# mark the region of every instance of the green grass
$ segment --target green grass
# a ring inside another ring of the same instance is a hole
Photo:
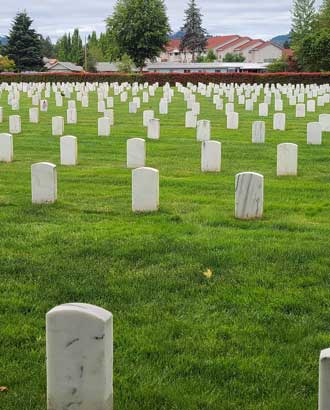
[[[126,169],[126,138],[147,136],[142,124],[142,109],[154,108],[157,112],[161,90],[149,104],[143,104],[138,114],[128,114],[128,102],[123,104],[115,97],[115,125],[110,138],[97,138],[97,106],[95,93],[91,96],[89,109],[78,108],[78,126],[65,125],[65,134],[78,136],[80,164],[76,167],[59,166],[59,137],[51,137],[51,116],[64,115],[65,108],[56,108],[52,95],[49,113],[40,113],[40,125],[28,123],[30,103],[26,97],[21,99],[22,134],[14,137],[14,163],[0,165],[0,384],[9,387],[8,393],[0,393],[0,408],[6,410],[41,410],[46,408],[45,313],[60,303],[81,302],[96,304],[111,311],[114,316],[114,389],[116,410],[313,410],[317,405],[319,351],[330,346],[330,256],[329,247],[330,225],[330,134],[324,134],[323,146],[306,146],[306,123],[317,120],[319,113],[329,112],[329,105],[302,119],[295,119],[293,108],[285,105],[287,116],[287,132],[272,131],[272,114],[267,120],[266,144],[251,145],[251,121],[258,120],[256,105],[254,113],[247,113],[239,106],[240,126],[238,131],[226,130],[225,112],[216,111],[210,99],[199,96],[202,108],[200,118],[212,120],[212,138],[222,142],[222,173],[203,175],[200,171],[200,144],[195,141],[195,130],[184,128],[185,105],[181,94],[176,93],[167,116],[161,116],[161,140],[147,142],[147,165],[160,170],[160,212],[138,216],[131,212],[131,171]],[[239,221],[234,218],[234,179],[236,172],[257,171],[265,176],[265,197],[264,218],[259,221]],[[55,205],[37,206],[31,204],[30,181],[30,165],[41,160],[58,164],[58,201]],[[276,177],[276,145],[282,142],[299,143],[299,177]],[[0,126],[0,132],[8,132],[8,116],[12,113],[7,105],[7,93],[3,93],[0,102],[5,111],[4,121]],[[214,276],[208,280],[201,274],[210,267]]]

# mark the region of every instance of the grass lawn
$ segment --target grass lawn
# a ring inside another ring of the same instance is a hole
[[[110,138],[97,137],[97,105],[96,92],[90,95],[90,108],[83,110],[78,102],[78,125],[65,125],[65,134],[77,136],[79,147],[79,165],[74,167],[59,166],[59,138],[51,135],[51,117],[65,114],[66,107],[56,107],[53,93],[48,113],[40,113],[40,124],[28,124],[28,109],[32,105],[25,95],[21,98],[22,134],[14,136],[14,163],[0,165],[0,385],[9,387],[8,393],[0,393],[0,410],[46,410],[45,313],[56,305],[69,302],[95,303],[114,314],[114,390],[116,410],[310,410],[317,408],[319,351],[330,346],[330,134],[323,134],[323,146],[307,146],[306,141],[306,123],[318,120],[318,114],[330,112],[329,104],[303,119],[296,119],[293,108],[285,104],[287,132],[272,131],[273,104],[266,122],[266,144],[251,144],[252,121],[259,120],[257,103],[253,114],[235,103],[240,116],[240,130],[227,130],[224,111],[216,111],[211,99],[198,96],[201,106],[200,119],[212,120],[212,138],[222,142],[222,173],[203,175],[200,171],[200,144],[195,139],[195,130],[184,128],[186,106],[182,95],[176,92],[167,117],[155,115],[162,120],[160,141],[147,140],[147,165],[160,171],[160,211],[154,214],[136,215],[131,212],[131,171],[126,169],[126,138],[147,136],[142,124],[142,110],[152,108],[158,113],[158,104],[162,93],[160,88],[148,104],[143,104],[137,114],[128,114],[128,103],[122,103],[115,96],[115,122]],[[234,174],[245,171],[259,172],[265,176],[265,197],[264,218],[259,221],[239,221],[234,218]],[[40,161],[57,163],[58,183],[58,202],[53,205],[39,206],[31,204],[30,165]],[[276,145],[283,142],[299,143],[299,177],[276,177]],[[0,102],[4,109],[4,121],[0,126],[0,132],[8,132],[8,115],[14,114],[7,105],[7,93],[3,91]],[[210,268],[214,275],[209,279],[202,275]]]

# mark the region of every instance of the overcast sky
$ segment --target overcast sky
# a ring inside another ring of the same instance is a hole
[[[75,27],[79,28],[83,35],[95,30],[99,33],[105,29],[104,19],[111,14],[116,0],[0,0],[0,34],[7,34],[9,30],[13,16],[19,11],[26,9],[28,13],[34,20],[34,27],[43,35],[49,35],[54,41],[65,32],[72,31]],[[269,39],[275,35],[288,33],[290,26],[290,11],[293,0],[196,0],[203,13],[203,24],[211,35],[234,34],[245,35]],[[182,25],[184,10],[187,0],[165,0],[172,29],[175,33]]]

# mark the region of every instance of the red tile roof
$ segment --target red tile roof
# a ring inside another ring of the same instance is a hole
[[[256,40],[251,40],[236,48],[235,51],[240,51],[246,48],[249,48],[254,46],[258,46],[260,42],[262,45],[264,42],[263,40],[259,39],[254,39]]]
[[[166,51],[173,51],[175,49],[179,49],[180,47],[181,40],[179,39],[172,39],[174,40],[170,40],[165,47]]]
[[[225,36],[220,36],[212,37],[208,39],[207,48],[209,49],[218,47],[224,44],[225,43],[233,41],[236,39],[240,38],[239,37],[238,35],[229,35]]]
[[[291,49],[283,49],[283,55],[289,58],[292,58],[294,55],[294,51]]]
[[[218,50],[222,51],[228,48],[230,48],[236,45],[236,44],[240,44],[243,40],[244,42],[244,44],[252,40],[248,37],[239,37],[239,38],[231,42],[217,48],[217,50]]]
[[[263,42],[263,43],[255,47],[253,50],[259,50],[270,45],[271,45],[278,48],[282,50],[282,47],[277,44],[273,43],[269,41],[265,42]]]

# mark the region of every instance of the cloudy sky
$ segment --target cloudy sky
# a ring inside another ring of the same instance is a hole
[[[0,34],[7,34],[13,17],[17,12],[26,9],[28,13],[34,20],[34,26],[42,35],[50,35],[54,41],[64,33],[78,27],[83,34],[87,34],[94,30],[98,32],[104,31],[106,17],[111,14],[116,0],[0,0]],[[290,27],[290,10],[293,0],[278,0],[274,1],[264,0],[197,0],[204,16],[203,21],[205,26],[210,34],[236,34],[245,35],[267,39],[279,34],[286,34]],[[188,0],[165,0],[171,25],[173,31],[177,31],[183,23],[183,11]]]

